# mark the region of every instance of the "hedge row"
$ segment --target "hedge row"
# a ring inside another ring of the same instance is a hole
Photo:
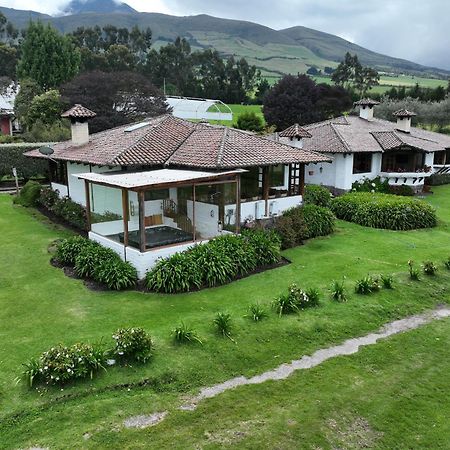
[[[282,216],[275,221],[275,230],[280,236],[283,249],[290,248],[299,245],[305,240],[316,237],[328,235],[334,232],[335,226],[335,217],[331,210],[327,208],[313,204],[305,204],[307,205],[292,208],[284,212]]]
[[[48,162],[45,160],[41,160],[24,156],[24,152],[32,150],[45,144],[34,143],[36,144],[24,144],[20,145],[16,144],[10,144],[0,145],[0,178],[6,175],[12,176],[12,169],[14,166],[17,170],[19,178],[28,179],[35,177],[45,176],[46,177],[48,173]]]
[[[430,177],[426,179],[426,184],[428,185],[435,186],[439,185],[450,184],[450,173],[445,173],[447,174],[434,174],[430,176]]]
[[[135,286],[138,278],[136,269],[128,262],[122,261],[118,254],[112,250],[104,247],[97,243],[79,236],[75,236],[61,241],[57,246],[57,250],[56,255],[59,262],[65,265],[73,266],[77,274],[80,278],[87,278],[92,279],[106,286],[112,290],[123,290]]]
[[[172,293],[185,292],[203,287],[211,287],[221,285],[231,281],[237,277],[245,275],[260,268],[278,263],[281,258],[280,240],[277,234],[271,231],[255,230],[246,230],[240,235],[229,235],[218,237],[205,244],[199,244],[184,252],[178,253],[161,260],[157,264],[146,276],[146,284],[149,289],[158,292]]]
[[[436,212],[434,208],[428,204],[417,199],[407,198],[388,194],[359,192],[357,193],[349,193],[337,198],[333,199],[331,206],[332,210],[338,218],[365,226],[376,228],[398,230],[408,230],[433,227],[437,224]]]

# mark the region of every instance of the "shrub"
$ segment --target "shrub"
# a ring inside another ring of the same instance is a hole
[[[41,355],[38,360],[33,359],[28,363],[24,365],[23,375],[31,387],[35,381],[40,382],[60,384],[73,380],[89,377],[92,379],[95,373],[104,368],[106,361],[106,353],[101,346],[78,343],[72,346],[68,347],[61,345],[56,346]]]
[[[325,236],[333,233],[335,225],[335,217],[333,213],[328,209],[320,206],[312,205],[305,205],[303,208],[303,213],[307,231],[307,239],[308,239],[320,236]]]
[[[376,177],[372,179],[365,178],[359,181],[355,181],[352,185],[352,192],[367,192],[376,193],[374,192],[383,193],[389,193],[390,191],[388,180],[381,181],[381,177]]]
[[[14,203],[19,204],[26,207],[36,206],[38,204],[38,200],[40,196],[41,188],[42,188],[41,184],[35,181],[29,180],[23,187],[20,191],[19,195],[14,198]]]
[[[405,184],[403,184],[399,186],[390,185],[389,188],[389,193],[401,196],[412,196],[416,195],[412,187]]]
[[[305,205],[311,204],[324,207],[329,207],[331,200],[331,195],[330,191],[326,188],[322,186],[318,185],[306,185],[304,191],[303,200]]]
[[[408,261],[410,279],[417,281],[421,280],[420,279],[420,273],[418,269],[414,267],[414,262],[411,260]]]
[[[294,282],[288,288],[288,292],[277,297],[273,303],[273,307],[279,315],[294,313],[306,308],[319,306],[319,294],[317,289],[312,288],[305,292],[298,287]]]
[[[76,258],[82,251],[88,247],[99,245],[91,241],[80,236],[74,236],[67,239],[60,241],[57,246],[56,255],[57,259],[63,264],[73,266]]]
[[[425,180],[427,185],[435,186],[439,185],[450,184],[450,173],[445,173],[447,174],[433,174]]]
[[[157,292],[174,293],[190,291],[194,288],[200,288],[202,284],[202,269],[198,265],[192,253],[188,252],[177,253],[168,258],[159,260],[155,267],[146,275],[146,287]]]
[[[423,271],[426,275],[430,275],[431,276],[435,275],[438,269],[436,265],[431,261],[425,261],[422,266],[423,267]]]
[[[219,312],[214,319],[213,322],[217,332],[221,335],[225,337],[231,338],[232,324],[231,319],[231,315],[227,313]]]
[[[262,320],[268,316],[268,315],[265,309],[259,304],[254,304],[249,306],[247,317],[251,318],[253,321],[258,322]]]
[[[331,296],[332,300],[339,302],[346,302],[347,298],[345,288],[344,280],[340,281],[335,280],[332,285],[331,288]]]
[[[355,292],[359,294],[366,295],[370,294],[380,289],[379,282],[378,278],[373,278],[373,277],[369,275],[357,281],[355,285]]]
[[[136,269],[128,262],[123,261],[118,257],[111,259],[103,259],[100,263],[94,270],[94,279],[99,282],[105,285],[112,290],[122,290],[135,286],[138,278]]]
[[[46,176],[48,172],[48,163],[46,160],[34,158],[30,158],[24,155],[25,152],[35,149],[41,146],[41,144],[12,144],[2,145],[0,151],[0,178],[6,175],[12,175],[12,168],[16,168],[19,177],[27,180],[34,177]]]
[[[40,195],[37,203],[51,211],[54,206],[59,199],[59,197],[58,192],[48,187],[43,187],[40,192]]]
[[[262,267],[272,265],[278,263],[281,258],[281,240],[277,233],[272,231],[258,230],[243,230],[243,236],[247,239],[249,246],[253,249],[256,260],[257,267]]]
[[[75,258],[75,270],[79,278],[92,278],[98,281],[97,279],[100,274],[99,271],[104,263],[111,261],[121,261],[117,253],[96,243],[92,243],[89,245],[85,245],[80,252]]]
[[[202,342],[196,332],[191,328],[187,326],[182,322],[180,326],[176,327],[172,332],[172,335],[176,343],[191,343],[196,342],[202,344]]]
[[[380,280],[382,284],[383,288],[388,289],[393,289],[393,285],[394,281],[393,275],[387,274],[383,274],[381,275],[380,276]]]
[[[292,208],[284,212],[283,216],[277,219],[275,223],[275,230],[280,237],[283,248],[290,248],[299,245],[307,239],[330,234],[334,231],[335,223],[335,218],[332,212],[327,208],[311,204]]]
[[[118,358],[125,361],[134,360],[144,363],[152,356],[153,343],[151,337],[143,328],[120,328],[114,333],[112,337],[115,341],[115,345],[113,352]]]
[[[338,218],[357,223],[364,226],[386,229],[399,230],[408,230],[432,227],[436,226],[437,222],[435,209],[423,201],[386,194],[358,193],[349,193],[332,200],[331,208]]]
[[[242,130],[252,131],[257,132],[261,132],[264,128],[264,124],[263,120],[261,116],[252,111],[247,111],[239,114],[235,127]]]

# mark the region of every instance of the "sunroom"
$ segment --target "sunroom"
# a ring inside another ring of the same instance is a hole
[[[241,220],[240,215],[240,176],[246,171],[241,169],[219,172],[208,172],[168,169],[133,172],[86,173],[76,174],[77,179],[84,180],[85,187],[87,218],[89,238],[96,241],[120,254],[123,259],[131,262],[138,270],[140,276],[144,276],[146,271],[153,266],[157,259],[186,249],[193,245],[227,233],[238,233]]]

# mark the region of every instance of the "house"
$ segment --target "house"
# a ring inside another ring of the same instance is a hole
[[[422,191],[426,177],[437,172],[445,173],[450,172],[450,136],[410,126],[411,119],[415,114],[404,109],[394,113],[397,123],[374,118],[374,110],[379,103],[370,99],[364,99],[354,103],[359,109],[359,116],[348,115],[301,127],[296,124],[272,137],[276,141],[307,150],[313,150],[333,158],[332,164],[306,165],[305,183],[322,184],[336,193],[350,190],[354,182],[377,177],[388,180],[389,184],[393,186],[407,185],[417,192]]]
[[[14,112],[13,104],[10,100],[10,98],[5,95],[0,95],[0,135],[5,135],[12,136],[13,132]]]
[[[306,165],[331,162],[329,158],[314,152],[279,143],[244,131],[202,123],[193,123],[168,114],[135,124],[122,126],[90,135],[88,121],[96,114],[80,105],[76,105],[62,116],[71,120],[72,140],[28,152],[27,156],[49,160],[52,189],[87,207],[89,237],[114,250],[136,267],[141,277],[155,264],[156,260],[222,234],[238,232],[243,221],[277,216],[287,209],[301,203],[303,191]]]

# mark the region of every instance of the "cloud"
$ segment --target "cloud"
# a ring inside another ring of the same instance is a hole
[[[225,1],[213,0],[130,0],[126,2],[139,11],[158,12],[167,14],[182,15],[208,14],[216,16],[256,22],[278,29],[301,25],[343,37],[371,50],[421,63],[450,69],[450,42],[447,17],[450,17],[450,2],[446,0],[305,0],[229,0]],[[31,9],[52,14],[62,9],[68,0],[0,0],[2,5],[22,9]]]

